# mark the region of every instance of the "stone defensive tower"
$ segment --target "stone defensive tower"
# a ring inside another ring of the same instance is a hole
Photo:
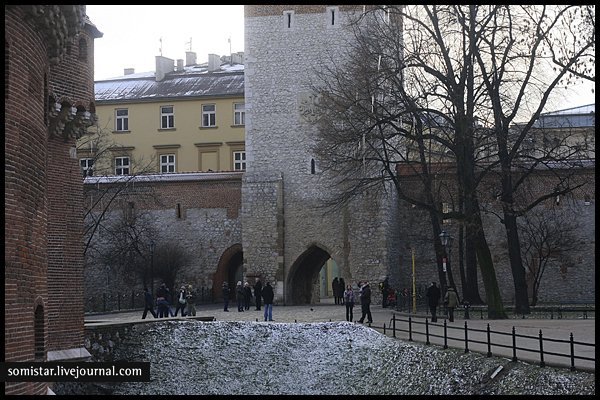
[[[397,275],[400,237],[395,221],[397,204],[392,190],[387,198],[376,197],[366,193],[338,212],[326,212],[323,208],[324,199],[331,194],[331,181],[318,168],[319,162],[311,152],[311,135],[317,128],[312,124],[317,104],[311,95],[310,82],[315,67],[330,57],[343,58],[344,43],[353,37],[346,25],[350,14],[363,11],[363,6],[289,5],[245,5],[245,66],[246,136],[247,169],[242,184],[242,236],[245,276],[251,281],[258,276],[273,283],[278,304],[301,304],[319,301],[318,278],[321,267],[330,257],[336,262],[346,283],[368,280],[371,284],[374,304],[382,301],[376,284],[388,274],[392,283]]]

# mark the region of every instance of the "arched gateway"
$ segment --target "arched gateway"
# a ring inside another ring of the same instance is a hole
[[[375,283],[387,274],[393,280],[398,267],[400,244],[396,220],[397,206],[393,189],[384,197],[377,197],[370,193],[364,193],[338,212],[327,213],[322,206],[332,192],[331,178],[317,168],[319,161],[311,151],[311,136],[317,131],[313,121],[319,107],[311,93],[311,75],[324,59],[343,59],[344,41],[353,37],[346,24],[348,15],[363,6],[287,5],[246,5],[245,10],[245,70],[246,148],[247,168],[242,181],[242,236],[245,276],[262,278],[273,283],[276,304],[299,304],[313,302],[318,282],[318,273],[323,263],[331,256],[339,267],[340,274],[347,283],[365,279]],[[378,301],[379,293],[374,292],[374,302]]]

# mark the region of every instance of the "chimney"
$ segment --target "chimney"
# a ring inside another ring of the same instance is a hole
[[[233,53],[231,56],[231,65],[238,64],[242,64],[244,63],[243,58],[244,52],[236,52],[238,53]]]
[[[134,74],[134,68],[125,68],[124,71],[124,75],[129,75]]]
[[[219,56],[215,54],[209,54],[208,57],[208,72],[212,72],[219,71],[220,69],[221,61],[220,56]]]
[[[198,64],[197,63],[196,53],[195,52],[187,51],[186,54],[186,66],[190,66]]]
[[[169,73],[174,71],[174,60],[166,57],[160,56],[156,56],[156,70],[155,75],[156,81],[161,81],[164,79],[165,75]]]
[[[177,70],[179,71],[183,71],[184,69],[183,59],[177,59]]]

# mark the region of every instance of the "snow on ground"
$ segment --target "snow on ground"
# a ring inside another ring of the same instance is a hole
[[[258,394],[340,395],[345,394],[447,395],[452,394],[564,395],[595,394],[595,373],[537,366],[479,354],[404,341],[385,336],[366,326],[345,322],[297,323],[166,321],[162,323],[149,324],[129,337],[114,353],[114,361],[146,361],[151,363],[151,382],[138,382],[67,385],[55,388],[56,394],[96,394],[150,395],[195,394],[209,395]],[[504,368],[494,374],[500,365]]]

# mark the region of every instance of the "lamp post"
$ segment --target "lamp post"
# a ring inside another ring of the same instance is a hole
[[[150,242],[151,260],[151,288],[153,296],[154,294],[154,278],[153,259],[155,249],[155,245],[154,241],[152,241]]]
[[[448,234],[445,230],[443,230],[439,235],[441,242],[445,249],[447,257],[443,258],[443,270],[446,280],[449,281],[448,276],[447,269],[447,265],[450,266],[450,256],[453,239],[453,236]]]

